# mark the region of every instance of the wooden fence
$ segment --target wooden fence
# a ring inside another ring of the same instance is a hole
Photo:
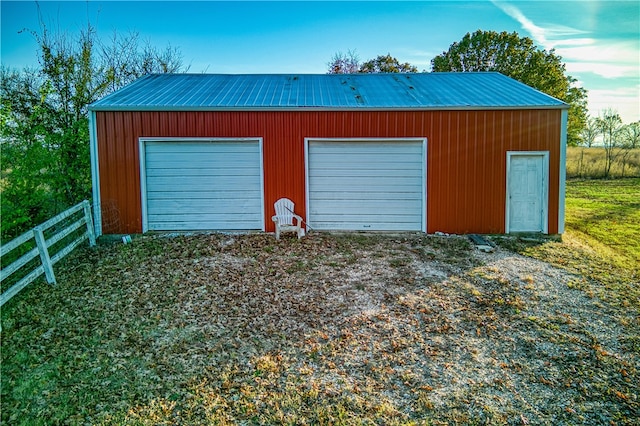
[[[33,239],[36,247],[28,251],[13,262],[0,270],[0,282],[4,281],[13,274],[22,269],[23,277],[0,295],[0,306],[4,305],[11,298],[44,273],[48,284],[56,285],[56,281],[53,266],[55,264],[88,238],[90,246],[95,246],[96,241],[90,204],[86,200],[56,216],[0,247],[0,259],[15,249],[29,243],[33,246]],[[53,245],[60,242],[65,243],[64,239],[82,232],[79,236],[63,247],[58,249],[55,253],[49,251]],[[40,260],[33,269],[24,271],[24,267],[38,257]],[[54,226],[63,222],[68,225],[59,230]],[[54,233],[47,232],[50,228],[54,229]],[[45,240],[46,234],[52,234]],[[85,226],[85,231],[78,231]]]

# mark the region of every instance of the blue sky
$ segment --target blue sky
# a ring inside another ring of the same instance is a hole
[[[531,38],[541,49],[554,49],[565,61],[567,72],[589,91],[589,109],[596,116],[605,108],[615,108],[626,122],[640,120],[640,1],[479,1],[416,1],[400,2],[364,1],[248,2],[92,1],[39,1],[43,20],[49,29],[74,35],[84,28],[89,18],[102,40],[111,37],[115,31],[122,34],[137,31],[141,39],[159,48],[169,45],[179,48],[191,72],[230,73],[325,73],[330,58],[337,52],[355,51],[362,61],[389,53],[400,60],[412,63],[422,70],[430,70],[430,60],[467,34],[476,30],[513,31]],[[33,35],[21,29],[39,30],[37,6],[34,1],[7,1],[1,0],[1,57],[3,65],[18,68],[37,65],[37,48]]]

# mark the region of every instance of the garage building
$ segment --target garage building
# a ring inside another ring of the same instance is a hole
[[[90,128],[94,202],[98,233],[138,233],[150,231],[231,230],[275,231],[271,219],[274,201],[285,196],[295,202],[297,211],[312,230],[403,231],[462,233],[538,232],[556,234],[564,231],[564,193],[567,104],[500,74],[479,73],[361,74],[337,75],[267,75],[171,74],[148,75],[90,105]]]

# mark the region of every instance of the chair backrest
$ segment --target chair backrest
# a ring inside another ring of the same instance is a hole
[[[290,199],[286,198],[281,198],[274,203],[275,212],[277,217],[280,224],[289,225],[293,224],[293,220],[294,204]]]

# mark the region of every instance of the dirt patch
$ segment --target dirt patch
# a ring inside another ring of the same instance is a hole
[[[638,413],[639,352],[637,323],[620,323],[610,307],[570,287],[580,277],[499,247],[493,254],[474,250],[466,238],[418,235],[340,235],[314,234],[300,241],[286,238],[278,242],[270,235],[213,235],[182,237],[143,237],[126,246],[116,245],[88,253],[61,281],[68,283],[67,291],[89,303],[102,334],[118,341],[108,353],[94,347],[96,359],[78,368],[92,368],[104,361],[121,363],[137,387],[131,391],[133,404],[121,412],[90,406],[82,407],[102,421],[134,424],[175,419],[188,423],[244,423],[341,424],[425,422],[435,424],[468,423],[569,424],[633,423]],[[54,335],[73,323],[61,321],[49,332]],[[2,327],[15,334],[15,325],[4,322]]]

